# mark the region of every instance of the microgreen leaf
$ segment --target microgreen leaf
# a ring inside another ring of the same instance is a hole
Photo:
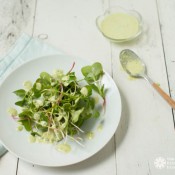
[[[13,92],[14,93],[18,96],[22,98],[25,96],[26,92],[24,89],[20,89]]]
[[[92,94],[92,87],[89,85],[84,86],[87,88],[88,94],[87,96],[91,96]]]
[[[100,93],[98,88],[95,84],[91,84],[91,87],[95,92]]]
[[[26,110],[24,111],[19,114],[19,118],[21,118],[26,119],[31,117],[32,116],[32,112],[28,110]]]
[[[95,110],[94,109],[93,116],[94,118],[98,118],[100,115],[99,111]]]
[[[35,132],[31,132],[32,137],[33,136],[37,136],[35,135],[40,136],[41,136],[39,133]]]
[[[25,102],[26,104],[25,100],[21,100],[23,101],[19,101],[15,102],[15,105],[22,107],[25,106]]]
[[[103,70],[102,65],[98,62],[97,62],[93,64],[92,67],[92,71],[94,75],[96,80],[98,80],[103,74]]]
[[[95,81],[99,80],[103,74],[103,72],[102,65],[98,62],[94,63],[94,64],[90,66],[86,66],[81,69],[82,74],[84,75],[85,79],[88,83],[93,83]]]
[[[71,107],[71,104],[69,103],[65,103],[63,106],[65,111],[69,111]]]
[[[46,72],[42,72],[40,75],[40,78],[47,81],[50,81],[51,77],[51,75]]]
[[[32,130],[31,121],[30,119],[25,119],[23,120],[19,120],[22,124],[26,130],[27,131],[31,131]]]
[[[81,71],[84,76],[87,77],[90,72],[92,71],[92,67],[90,66],[86,66],[82,68]]]
[[[72,118],[72,122],[75,123],[77,122],[79,118],[81,113],[83,112],[84,108],[80,109],[75,111],[76,110],[72,110],[71,112]]]
[[[95,107],[95,99],[94,98],[90,98],[89,100],[89,104],[90,104],[92,111]]]

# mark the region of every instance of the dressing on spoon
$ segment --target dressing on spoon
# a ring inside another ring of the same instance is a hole
[[[144,71],[144,67],[142,66],[142,62],[138,60],[132,60],[128,62],[127,63],[126,68],[131,74],[136,75],[137,75],[143,72]]]

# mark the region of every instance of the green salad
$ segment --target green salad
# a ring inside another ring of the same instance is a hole
[[[21,108],[17,112],[17,110],[13,108],[9,108],[9,112],[14,119],[18,122],[18,130],[20,131],[24,129],[30,133],[30,141],[33,142],[37,141],[40,142],[56,143],[65,138],[69,137],[73,139],[77,142],[80,141],[73,136],[80,132],[84,132],[81,127],[85,121],[91,118],[98,118],[100,115],[100,111],[95,108],[95,98],[93,92],[103,99],[103,103],[97,104],[104,108],[106,103],[105,96],[106,91],[103,84],[101,83],[101,79],[104,73],[102,66],[100,63],[97,62],[92,65],[89,65],[82,68],[81,71],[84,78],[79,81],[73,71],[74,63],[70,70],[66,74],[61,70],[56,70],[51,74],[44,72],[40,73],[40,75],[37,80],[33,83],[29,81],[24,82],[24,88],[13,92],[19,97],[19,101],[14,104]]]

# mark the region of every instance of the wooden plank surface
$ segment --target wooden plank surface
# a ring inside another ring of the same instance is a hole
[[[124,112],[123,112],[121,124],[116,133],[116,157],[117,175],[138,174],[172,175],[175,171],[174,169],[169,169],[165,168],[160,170],[154,166],[155,159],[160,156],[166,159],[175,157],[175,137],[172,112],[170,107],[162,99],[144,80],[129,80],[124,72],[121,71],[120,64],[118,59],[119,53],[122,49],[128,48],[132,49],[143,59],[147,66],[149,76],[156,82],[168,93],[169,91],[165,66],[163,49],[157,10],[157,6],[156,1],[148,0],[144,2],[135,0],[131,1],[121,0],[119,1],[111,0],[110,6],[118,5],[123,6],[129,9],[134,9],[140,12],[143,18],[143,20],[148,29],[137,42],[129,43],[131,44],[118,45],[112,44],[112,52],[113,74],[122,95]]]
[[[9,153],[7,153],[2,157],[0,159],[0,174],[5,175],[14,175],[16,174],[17,162],[17,158],[15,156],[8,152]],[[9,167],[10,165],[10,169]]]
[[[0,18],[0,19],[4,21],[4,28],[7,27],[7,29],[0,38],[0,49],[1,51],[0,56],[3,56],[10,48],[20,36],[23,32],[28,34],[32,36],[33,34],[34,17],[35,13],[35,9],[36,1],[34,0],[25,0],[19,1],[21,0],[16,0],[12,3],[11,1],[3,1],[1,5],[1,9],[3,6],[4,10],[0,12],[2,18]],[[10,153],[9,152],[4,155],[4,156],[0,158],[0,174],[3,175],[16,175],[17,168],[18,162],[18,158]],[[4,11],[10,9],[9,10],[11,11],[5,11],[7,12]],[[3,16],[1,13],[4,12]],[[14,5],[15,7],[11,6]],[[2,21],[1,26],[3,23]]]
[[[45,1],[38,0],[37,6],[37,10],[34,36],[37,37],[44,33],[49,37],[45,41],[56,47],[62,51],[68,54],[76,56],[82,57],[91,61],[98,60],[104,65],[106,70],[110,73],[111,69],[110,58],[110,43],[104,39],[98,31],[96,27],[95,21],[96,17],[104,12],[108,5],[107,1],[98,0],[94,2],[93,0],[85,1],[87,0],[74,0],[70,2],[69,0],[58,0],[52,3],[48,0],[43,0]]]
[[[167,67],[170,90],[171,95],[175,100],[175,75],[174,77],[175,71],[175,57],[174,53],[175,43],[174,45],[175,37],[175,21],[174,23],[175,15],[175,10],[174,12],[175,5],[175,1],[173,0],[169,0],[168,4],[167,2],[166,4],[163,0],[159,0],[157,1],[158,5],[158,9],[160,21],[162,38],[163,40],[162,45],[163,43],[165,58]]]
[[[12,1],[8,0],[6,1],[0,1],[1,2],[0,11],[0,19],[1,23],[0,24],[0,51],[1,49],[0,55],[0,59],[4,57],[12,46],[15,44],[16,40],[20,37],[22,33],[26,33],[30,35],[32,35],[33,31],[33,24],[34,18],[35,4],[36,0],[14,0]]]
[[[95,1],[91,0],[63,0],[52,1],[46,0],[38,0],[37,3],[35,24],[34,27],[34,37],[47,36],[44,40],[67,54],[74,55],[93,61],[100,61],[104,67],[113,77],[121,93],[123,109],[122,114],[121,121],[115,135],[105,148],[91,158],[79,164],[60,168],[48,168],[33,165],[20,160],[17,167],[17,159],[9,153],[0,160],[0,174],[16,175],[39,175],[80,174],[84,175],[89,174],[135,175],[170,175],[175,174],[175,168],[170,169],[166,167],[159,169],[155,167],[154,162],[158,157],[162,157],[166,160],[175,158],[175,139],[173,117],[172,110],[154,90],[143,79],[135,80],[131,80],[121,68],[119,61],[119,54],[122,49],[129,48],[133,50],[143,59],[147,66],[149,76],[167,92],[171,91],[171,95],[175,98],[174,73],[174,64],[175,58],[173,54],[173,49],[175,36],[174,32],[175,24],[174,20],[175,14],[174,10],[175,4],[174,0],[166,2],[162,0],[149,0],[145,1],[133,0],[99,0]],[[108,7],[112,7],[118,5],[130,9],[137,10],[142,15],[144,24],[144,31],[141,37],[136,41],[120,45],[111,43],[105,39],[98,31],[95,25],[95,18],[104,12]],[[167,79],[166,65],[168,71],[169,79]],[[13,165],[11,169],[7,168],[9,164]],[[25,29],[30,31],[31,27]]]

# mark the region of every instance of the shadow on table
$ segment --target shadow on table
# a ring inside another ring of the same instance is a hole
[[[120,144],[121,145],[124,138],[127,132],[129,123],[129,107],[126,100],[124,95],[123,94],[121,90],[120,91],[122,105],[122,109],[121,118],[117,129],[115,135],[116,145],[116,149],[119,148]]]

